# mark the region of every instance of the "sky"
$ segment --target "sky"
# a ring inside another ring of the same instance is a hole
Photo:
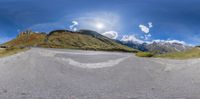
[[[139,42],[162,41],[172,41],[183,42],[189,44],[196,45],[200,45],[200,0],[0,0],[0,44],[16,37],[18,33],[24,31],[28,29],[38,32],[49,32],[56,29],[67,29],[71,30],[76,31],[80,29],[88,29],[96,31],[100,33],[113,39],[124,40],[131,40]]]

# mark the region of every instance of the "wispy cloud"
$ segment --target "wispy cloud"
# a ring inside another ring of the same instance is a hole
[[[72,20],[72,25],[69,26],[70,29],[74,31],[77,31],[77,26],[80,24],[78,22],[74,20],[73,22]]]
[[[150,27],[151,29],[153,27],[153,23],[152,22],[148,22],[148,26],[146,26],[142,24],[139,25],[139,29],[140,28],[142,32],[147,33],[151,32],[150,31]]]
[[[41,23],[33,25],[26,29],[32,29],[34,31],[51,31],[57,29],[69,29],[73,30],[82,29],[87,29],[96,31],[100,33],[104,33],[104,32],[112,30],[119,31],[120,31],[121,27],[122,27],[121,24],[119,15],[111,12],[87,12],[89,13],[85,13],[77,15],[70,19],[67,14],[65,17],[64,17],[54,22]],[[71,20],[68,20],[69,19]],[[102,28],[99,28],[100,27]]]
[[[124,35],[121,40],[121,41],[128,42],[138,43],[141,44],[145,42],[145,41],[142,40],[137,38],[135,35]]]
[[[153,40],[149,43],[157,42],[164,43],[172,43],[170,44],[174,43],[177,43],[185,45],[187,45],[186,42],[178,40],[171,40],[169,39],[165,40],[155,39],[157,40]]]
[[[152,22],[148,22],[149,28],[152,28],[153,26]]]
[[[150,30],[153,26],[153,23],[152,22],[148,22],[148,26],[146,26],[142,24],[139,25],[139,27],[141,30],[141,31],[145,33],[143,37],[142,35],[141,38],[148,40],[152,35],[150,34]]]
[[[158,43],[170,43],[171,44],[176,43],[184,45],[193,46],[192,44],[189,44],[183,41],[174,39],[160,40],[162,39],[156,39],[149,41],[144,40],[140,39],[134,35],[124,35],[121,39],[121,41],[128,42],[130,42],[142,44],[144,43],[151,44],[155,42]]]
[[[149,33],[149,28],[147,26],[140,24],[139,27],[141,30],[141,31],[145,33]]]
[[[118,35],[118,32],[114,31],[108,31],[101,34],[107,37],[113,39],[117,39]]]

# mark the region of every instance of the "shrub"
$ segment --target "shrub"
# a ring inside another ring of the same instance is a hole
[[[136,56],[143,57],[153,57],[155,55],[153,53],[149,52],[140,52],[136,53]]]

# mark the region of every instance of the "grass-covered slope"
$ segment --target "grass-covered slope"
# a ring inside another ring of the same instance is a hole
[[[10,47],[35,47],[56,48],[62,48],[75,49],[92,50],[96,50],[115,51],[136,52],[138,51],[126,46],[120,44],[96,32],[88,30],[82,30],[78,32],[74,32],[65,30],[55,30],[57,31],[53,31],[48,34],[41,33],[27,32],[29,33],[20,34],[17,38],[10,41],[2,45],[4,45]]]
[[[42,33],[36,33],[30,32],[32,33],[28,33],[23,35],[17,35],[19,36],[14,39],[2,45],[4,45],[10,47],[20,47],[35,46],[39,46],[45,44],[45,42],[46,34]]]
[[[180,52],[165,54],[163,54],[155,56],[156,57],[164,58],[179,59],[183,59],[196,58],[200,58],[200,47],[196,47],[194,48],[186,51]]]
[[[15,54],[16,54],[20,52],[22,52],[28,50],[28,48],[17,48],[12,47],[8,48],[0,48],[0,58],[3,57],[9,56]]]
[[[140,52],[136,53],[136,56],[141,57],[153,57],[155,55],[153,53],[149,52]]]
[[[126,46],[121,45],[110,39],[97,33],[93,31],[86,30],[82,30],[78,32],[72,32],[63,30],[59,30],[57,31],[53,31],[48,34],[47,39],[48,42],[46,43],[52,48],[69,48],[76,49],[93,50],[98,50],[115,51],[129,51],[127,52],[133,51],[137,51],[133,49]]]

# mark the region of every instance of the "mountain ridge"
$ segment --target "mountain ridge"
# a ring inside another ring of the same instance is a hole
[[[188,50],[194,47],[192,47],[192,46],[180,43],[181,42],[170,42],[158,41],[154,41],[150,43],[139,43],[131,41],[117,41],[122,44],[130,47],[136,49],[146,52],[152,52],[156,54],[163,54],[168,53],[179,52]]]
[[[21,33],[14,39],[3,44],[4,46],[27,47],[35,47],[54,48],[64,48],[73,49],[92,50],[113,51],[135,52],[139,51],[123,45],[122,45],[109,38],[102,35],[94,31],[88,30],[73,31],[65,30],[55,30],[48,33],[48,34],[40,32],[38,33],[30,31],[26,31]]]

